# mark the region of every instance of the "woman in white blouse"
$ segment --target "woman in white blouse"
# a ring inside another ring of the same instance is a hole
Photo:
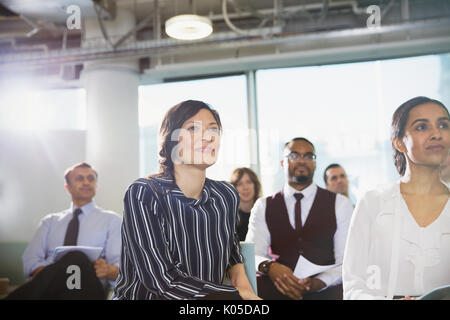
[[[416,97],[402,104],[393,114],[391,139],[393,144],[395,165],[401,177],[399,181],[390,186],[367,192],[360,200],[355,209],[349,230],[343,264],[343,277],[344,299],[412,299],[439,287],[450,285],[450,218],[449,189],[440,181],[440,164],[446,160],[450,146],[449,112],[441,102],[424,97]]]

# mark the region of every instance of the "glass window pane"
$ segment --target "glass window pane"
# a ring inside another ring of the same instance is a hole
[[[233,169],[238,166],[249,166],[248,129],[247,110],[246,81],[245,76],[236,76],[190,81],[141,86],[139,88],[139,121],[141,133],[141,142],[140,171],[142,176],[157,172],[158,168],[158,134],[160,125],[165,114],[172,106],[189,99],[203,101],[209,104],[219,113],[224,131],[221,141],[221,146],[217,163],[207,169],[207,176],[213,179],[228,180]]]

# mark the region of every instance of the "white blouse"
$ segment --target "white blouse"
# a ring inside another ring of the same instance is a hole
[[[390,283],[392,288],[390,294],[394,296],[420,296],[435,288],[450,284],[450,206],[448,201],[440,215],[433,223],[425,227],[420,227],[411,214],[400,192],[400,181],[386,188],[367,192],[358,203],[353,214],[346,245],[343,264],[343,277],[344,299],[385,299],[390,297],[388,290]]]

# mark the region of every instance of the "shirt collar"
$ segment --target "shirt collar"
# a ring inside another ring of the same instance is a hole
[[[79,208],[82,210],[82,214],[88,215],[96,209],[96,206],[94,200],[92,200],[92,201],[86,204]],[[73,204],[73,202],[72,201],[70,208],[70,212],[72,212],[79,207]]]
[[[210,196],[210,188],[208,183],[206,179],[205,182],[204,186],[202,190],[202,194],[200,198],[201,199],[195,200],[196,201],[192,204],[195,206],[202,204],[204,204],[209,200]]]
[[[283,190],[284,195],[288,197],[294,197],[294,194],[297,193],[302,193],[304,197],[304,199],[309,197],[314,196],[317,190],[317,185],[314,183],[313,183],[304,189],[300,191],[295,189],[292,187],[287,183],[285,183]]]
[[[199,206],[197,205],[205,204],[209,199],[211,195],[211,192],[208,178],[206,178],[205,181],[200,198],[198,199],[189,198],[185,196],[176,184],[174,184],[174,186],[171,192],[175,197],[194,206]]]

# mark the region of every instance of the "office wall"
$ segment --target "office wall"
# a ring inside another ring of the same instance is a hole
[[[64,187],[64,180],[63,175],[66,168],[85,159],[85,130],[59,130],[45,131],[23,130],[18,131],[8,130],[0,130],[0,242],[28,242],[32,237],[41,218],[52,212],[57,212],[69,207],[70,203],[70,197]]]

